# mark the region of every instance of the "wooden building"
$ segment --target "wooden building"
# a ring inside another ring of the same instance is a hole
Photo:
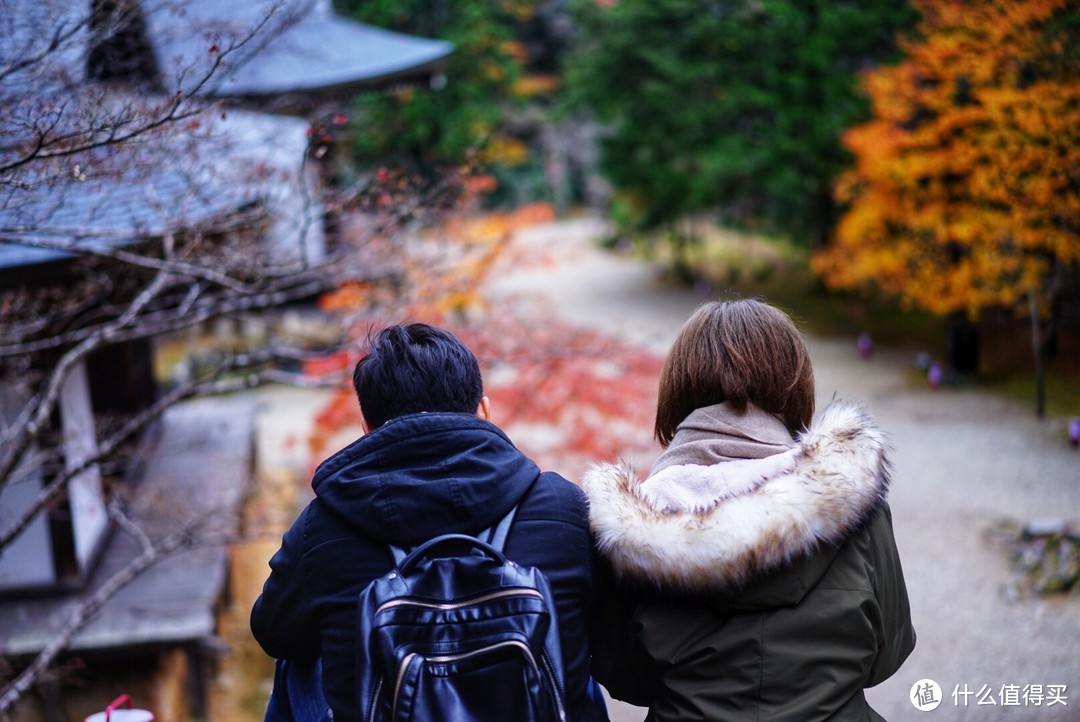
[[[323,252],[323,210],[281,180],[314,170],[297,161],[308,146],[306,113],[331,106],[362,90],[405,81],[424,82],[440,73],[451,44],[388,32],[335,16],[327,0],[0,0],[0,169],[18,138],[19,122],[35,120],[22,112],[49,97],[60,107],[82,89],[102,87],[101,102],[123,104],[134,91],[160,99],[187,92],[222,101],[222,113],[181,146],[148,147],[145,161],[111,177],[80,178],[77,164],[65,180],[0,177],[0,292],[48,298],[70,284],[79,254],[56,246],[100,243],[122,249],[181,227],[208,227],[218,216],[243,208],[259,209],[258,240],[268,252],[285,259]],[[253,405],[244,399],[202,399],[170,408],[120,474],[125,483],[108,488],[98,467],[90,466],[69,483],[65,494],[0,551],[0,654],[13,670],[67,633],[68,624],[86,609],[95,613],[67,639],[64,671],[17,710],[17,720],[79,720],[121,692],[143,692],[161,720],[175,722],[207,716],[207,680],[218,654],[216,612],[224,600],[228,570],[227,538],[235,531],[236,512],[251,479]],[[64,468],[75,469],[96,453],[95,419],[139,412],[157,399],[151,340],[138,339],[106,345],[65,377],[54,425]],[[180,552],[153,565],[96,609],[104,584],[144,552],[136,537],[115,530],[106,509],[117,493],[141,527],[167,537],[201,514],[207,519],[187,533]],[[0,487],[0,531],[6,529],[49,483],[57,468],[38,468],[31,449],[16,474],[18,482]],[[190,86],[202,64],[213,61],[215,42],[234,29],[240,38],[261,23],[266,25],[205,83]],[[28,392],[11,383],[0,392],[0,418],[14,424]],[[264,182],[234,182],[237,166],[268,168]],[[100,33],[94,24],[117,7],[129,8],[121,22]],[[49,59],[37,68],[22,62],[39,55]],[[80,692],[64,682],[67,677],[86,685]]]

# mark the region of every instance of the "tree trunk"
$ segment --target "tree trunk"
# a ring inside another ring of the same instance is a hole
[[[1042,419],[1045,414],[1045,377],[1043,363],[1042,343],[1040,337],[1040,331],[1038,303],[1035,295],[1033,291],[1029,295],[1029,309],[1031,329],[1031,339],[1034,363],[1036,387],[1036,417]]]
[[[669,237],[674,249],[674,256],[671,267],[673,275],[678,282],[689,285],[695,281],[696,273],[691,258],[691,246],[694,242],[694,229],[692,220],[686,219],[687,229],[685,233],[677,221],[672,224]]]
[[[817,228],[813,229],[813,240],[817,249],[823,249],[828,245],[836,213],[836,206],[833,198],[831,184],[828,178],[824,178],[819,181],[818,189],[816,193],[817,199]]]
[[[948,364],[951,371],[960,376],[976,376],[979,366],[979,332],[976,323],[972,321],[963,313],[956,313],[950,319],[948,327]]]

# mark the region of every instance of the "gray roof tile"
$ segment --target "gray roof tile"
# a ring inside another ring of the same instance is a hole
[[[237,182],[233,165],[284,167],[282,150],[298,131],[279,125],[303,121],[231,112],[249,117],[231,125],[230,133],[248,138],[227,146],[211,139],[123,146],[123,170],[113,177],[96,171],[103,160],[93,154],[22,166],[0,181],[0,268],[21,266],[64,258],[66,252],[12,244],[14,238],[119,246],[203,222],[217,215],[272,196],[272,183]],[[258,22],[267,22],[250,43],[227,55],[212,84],[199,87],[208,96],[259,96],[353,88],[429,69],[451,53],[452,44],[389,32],[335,16],[327,0],[141,0],[147,33],[167,87],[187,86],[236,38],[247,37]],[[70,123],[104,106],[85,82],[85,33],[73,31],[50,60],[5,73],[47,46],[59,29],[77,28],[86,17],[90,0],[0,0],[0,108],[0,160],[12,156],[31,125],[49,122]],[[252,129],[276,122],[279,141],[251,141]],[[79,169],[96,168],[82,180]]]
[[[452,53],[452,43],[396,33],[343,18],[329,10],[328,3],[301,0],[188,0],[181,15],[169,6],[171,0],[144,0],[149,34],[161,70],[207,63],[212,59],[211,47],[221,50],[229,46],[230,38],[245,38],[256,23],[270,17],[258,43],[251,44],[228,58],[227,70],[203,92],[218,96],[258,96],[357,87],[429,69]],[[189,73],[186,80],[189,85],[198,74]]]

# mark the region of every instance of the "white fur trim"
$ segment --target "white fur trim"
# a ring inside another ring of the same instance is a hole
[[[656,512],[704,512],[725,499],[752,492],[769,478],[791,470],[795,467],[797,454],[796,449],[759,459],[734,460],[707,466],[693,465],[678,465],[665,468],[647,479],[641,486],[639,493],[642,499]]]
[[[823,544],[841,542],[882,504],[889,485],[888,442],[860,406],[834,401],[789,452],[760,460],[719,463],[711,466],[670,466],[643,484],[625,467],[602,465],[588,470],[582,484],[589,498],[591,523],[600,550],[623,576],[689,591],[738,585],[764,570],[772,569]],[[687,480],[674,482],[682,474]]]

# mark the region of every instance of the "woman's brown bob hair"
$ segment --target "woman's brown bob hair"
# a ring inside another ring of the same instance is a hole
[[[674,436],[679,424],[695,409],[726,402],[741,412],[750,403],[768,412],[779,415],[792,435],[809,426],[814,413],[815,395],[812,365],[805,343],[790,318],[777,308],[757,300],[741,299],[708,303],[698,308],[682,327],[667,357],[661,374],[655,431],[657,439],[666,448]]]

